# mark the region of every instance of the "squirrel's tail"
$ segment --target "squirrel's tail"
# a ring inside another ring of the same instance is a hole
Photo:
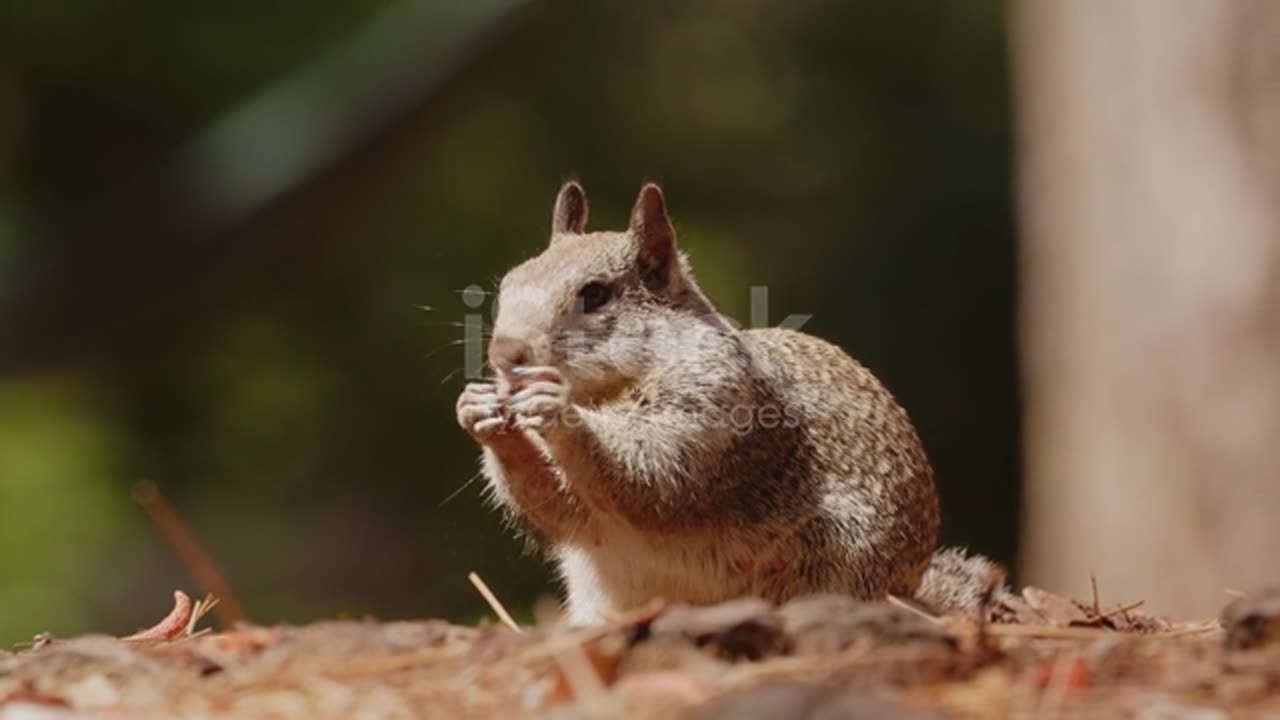
[[[920,585],[915,595],[916,600],[939,614],[959,613],[972,615],[977,614],[994,593],[1005,591],[1006,571],[1004,567],[980,555],[969,555],[964,548],[944,548],[935,552],[924,574]]]

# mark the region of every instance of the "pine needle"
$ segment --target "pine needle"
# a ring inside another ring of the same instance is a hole
[[[519,634],[523,631],[483,580],[475,572],[471,572],[467,575],[469,580],[497,616],[501,622]]]

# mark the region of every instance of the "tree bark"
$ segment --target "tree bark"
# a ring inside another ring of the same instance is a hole
[[[1096,572],[1104,603],[1145,599],[1153,611],[1199,616],[1215,613],[1228,598],[1223,590],[1280,581],[1280,297],[1280,3],[1263,0],[1201,0],[1173,5],[1162,0],[1021,0],[1012,7],[1012,52],[1018,119],[1021,310],[1027,462],[1022,565],[1026,582],[1087,597],[1090,571]]]

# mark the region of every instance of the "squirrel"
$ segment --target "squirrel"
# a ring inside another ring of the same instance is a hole
[[[482,469],[492,500],[551,553],[564,583],[568,619],[574,625],[593,625],[654,599],[704,605],[748,594],[776,602],[811,593],[836,592],[871,601],[891,595],[912,599],[937,612],[976,612],[985,597],[1004,584],[1004,569],[985,558],[954,548],[937,550],[940,514],[933,473],[910,417],[875,376],[834,344],[795,330],[739,328],[718,312],[696,282],[687,256],[679,250],[661,189],[650,182],[640,189],[626,232],[585,232],[589,208],[582,186],[570,180],[560,190],[553,208],[550,243],[542,253],[510,270],[501,281],[488,355],[494,378],[467,384],[456,405],[458,423],[482,446]]]

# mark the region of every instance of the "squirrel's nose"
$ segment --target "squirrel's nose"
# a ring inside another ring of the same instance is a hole
[[[505,373],[516,367],[528,364],[530,357],[530,345],[519,338],[507,335],[495,335],[492,339],[489,346],[489,359],[492,366],[500,372]]]

